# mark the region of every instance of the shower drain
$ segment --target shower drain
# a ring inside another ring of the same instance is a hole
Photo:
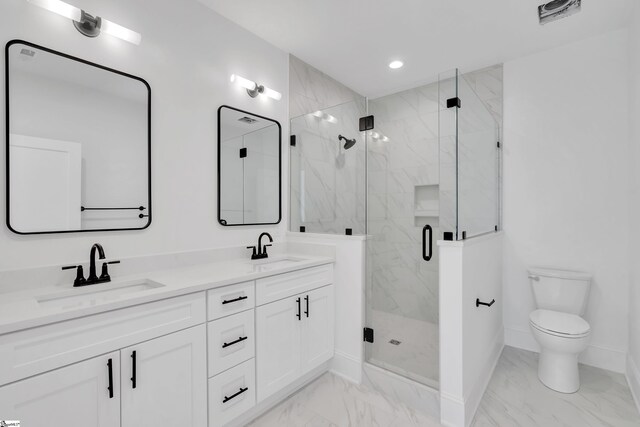
[[[395,345],[397,346],[401,344],[401,341],[395,340],[397,339],[393,339],[389,341],[390,344]]]

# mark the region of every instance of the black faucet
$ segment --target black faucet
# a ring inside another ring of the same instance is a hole
[[[273,238],[268,232],[264,232],[259,235],[258,241],[257,251],[255,246],[248,246],[247,249],[254,249],[251,258],[252,260],[268,258],[267,247],[272,246],[271,244],[262,245],[262,238],[267,236],[272,244]]]
[[[96,250],[98,251],[99,259],[105,259],[105,253],[103,247],[99,243],[95,243],[91,248],[90,257],[90,262],[89,275],[87,279],[84,278],[83,269],[83,265],[73,266],[68,266],[62,267],[62,270],[73,269],[77,269],[77,274],[73,286],[76,287],[108,282],[111,280],[108,270],[108,264],[116,264],[121,262],[118,261],[103,262],[102,267],[101,275],[98,277],[96,273],[96,262],[95,258]]]

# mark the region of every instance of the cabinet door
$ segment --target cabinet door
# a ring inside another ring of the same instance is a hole
[[[301,326],[303,322],[297,318],[302,308],[302,296],[300,295],[273,302],[256,308],[256,334],[257,384],[256,388],[258,393],[258,403],[297,379],[300,372],[300,364]]]
[[[155,339],[121,350],[122,369],[121,373],[122,395],[122,427],[142,427],[173,426],[206,427],[207,421],[207,379],[206,356],[206,335],[205,324],[191,328]]]
[[[120,427],[120,407],[119,376],[120,368],[119,353],[115,352],[32,377],[0,388],[0,413],[3,419],[20,420],[22,425],[32,427],[64,426],[69,427]],[[113,395],[109,392],[110,384]],[[109,373],[111,369],[111,382]]]
[[[301,375],[313,369],[333,357],[334,353],[334,299],[333,286],[327,286],[312,291],[303,295],[303,310],[302,355],[302,370]]]

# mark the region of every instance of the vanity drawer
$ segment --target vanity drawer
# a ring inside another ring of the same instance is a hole
[[[209,411],[209,427],[216,427],[223,426],[245,412],[252,408],[256,404],[255,377],[255,359],[251,359],[210,379],[208,389]]]
[[[254,357],[255,351],[254,316],[254,309],[247,311],[213,321],[208,323],[208,337],[209,377],[213,376]]]
[[[207,291],[208,305],[208,320],[214,320],[226,316],[244,311],[255,307],[255,291],[254,282],[250,281],[214,289]]]
[[[262,305],[294,295],[324,286],[328,285],[333,283],[333,263],[321,266],[309,268],[256,280],[256,305]]]

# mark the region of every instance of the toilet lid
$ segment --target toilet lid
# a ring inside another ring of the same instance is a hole
[[[540,309],[530,313],[530,321],[532,325],[544,332],[547,332],[555,335],[570,336],[584,336],[590,332],[590,325],[583,319],[579,316],[572,314]]]

